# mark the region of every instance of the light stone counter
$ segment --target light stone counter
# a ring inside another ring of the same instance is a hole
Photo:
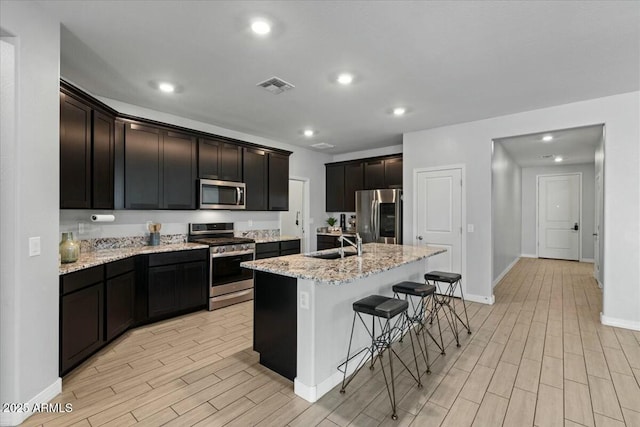
[[[274,236],[255,238],[255,244],[266,243],[285,241],[300,240],[300,237],[283,235],[284,236]]]
[[[445,252],[443,248],[422,247],[403,245],[393,245],[377,243],[368,243],[363,245],[363,257],[352,256],[341,259],[329,260],[315,258],[302,254],[245,262],[240,265],[246,268],[300,279],[304,279],[336,285],[347,283],[383,272],[391,269]],[[316,254],[336,252],[337,248],[311,253]],[[353,248],[349,246],[344,250],[354,252]]]
[[[98,250],[90,252],[84,252],[80,254],[78,261],[67,264],[61,264],[59,267],[59,274],[62,275],[88,268],[138,255],[187,250],[205,249],[210,247],[207,245],[192,243],[186,243],[164,244],[156,246],[150,246],[134,247],[111,249]]]

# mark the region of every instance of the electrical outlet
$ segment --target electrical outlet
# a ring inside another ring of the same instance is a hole
[[[84,234],[85,232],[85,223],[80,222],[79,224],[78,222],[78,233],[80,234]]]
[[[253,222],[252,220],[248,220],[248,227],[252,227],[253,226]]]
[[[301,291],[300,294],[300,308],[303,309],[309,309],[309,293],[304,291]]]
[[[29,240],[29,257],[38,256],[41,254],[41,239],[38,235],[38,237],[30,237]]]
[[[474,224],[468,224],[467,227],[467,232],[469,233],[473,233],[475,230]]]

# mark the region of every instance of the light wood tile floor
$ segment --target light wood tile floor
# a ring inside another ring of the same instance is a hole
[[[424,388],[419,390],[405,371],[397,375],[398,421],[390,420],[390,406],[379,368],[361,372],[342,395],[335,388],[313,405],[294,395],[292,383],[257,364],[258,356],[252,349],[252,302],[210,312],[204,311],[129,331],[63,379],[63,393],[53,401],[73,404],[73,413],[37,414],[23,425],[66,426],[253,426],[441,426],[640,426],[640,333],[601,325],[598,320],[603,298],[592,276],[592,264],[547,260],[521,259],[495,289],[496,303],[492,306],[467,303],[473,335],[461,334],[461,348],[457,348],[449,330],[445,330],[446,356],[441,356],[431,347],[432,374],[424,379]],[[407,341],[397,347],[404,358],[410,357],[410,347]]]

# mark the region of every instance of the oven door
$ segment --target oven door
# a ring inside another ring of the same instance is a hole
[[[245,209],[245,184],[243,183],[225,181],[201,179],[199,182],[199,196],[200,198],[199,209]]]
[[[254,260],[254,251],[242,251],[244,252],[221,253],[213,254],[211,261],[211,289],[238,282],[242,282],[253,279],[253,271],[240,267],[240,263]]]

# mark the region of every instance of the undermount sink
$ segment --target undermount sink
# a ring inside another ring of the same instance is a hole
[[[342,258],[340,252],[336,251],[335,252],[315,253],[313,253],[305,254],[305,256],[314,258],[323,259],[333,260],[334,259],[338,259]],[[344,251],[344,258],[357,255],[357,253],[348,251]]]

